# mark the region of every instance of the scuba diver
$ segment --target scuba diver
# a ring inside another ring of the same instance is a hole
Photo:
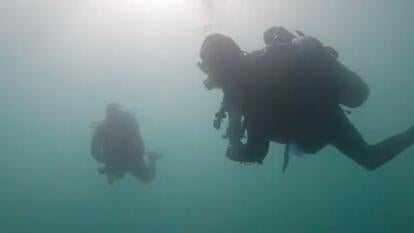
[[[287,168],[289,160],[289,151],[294,147],[303,153],[314,154],[328,145],[332,145],[349,158],[368,170],[375,170],[391,160],[414,143],[414,127],[374,145],[368,144],[350,121],[342,107],[357,108],[367,100],[369,93],[368,85],[354,72],[345,67],[338,59],[339,55],[335,49],[325,46],[315,38],[306,36],[298,30],[296,35],[281,27],[272,27],[264,33],[265,48],[251,53],[243,52],[232,38],[219,34],[210,34],[203,42],[200,53],[201,62],[198,63],[200,70],[208,76],[204,83],[206,89],[221,89],[223,93],[223,102],[214,122],[214,127],[219,129],[223,118],[228,118],[228,127],[225,136],[229,141],[226,156],[233,161],[261,164],[268,153],[270,141],[286,145],[283,170]]]
[[[121,110],[120,104],[116,103],[110,103],[106,109],[106,119],[92,127],[94,132],[91,144],[91,153],[93,158],[104,165],[97,169],[99,173],[107,176],[108,181],[111,185],[117,179],[122,178],[128,171],[144,183],[150,183],[155,179],[156,165],[156,161],[160,156],[156,153],[152,152],[148,152],[148,163],[144,161],[145,146],[140,133],[139,127],[134,115],[127,111]]]

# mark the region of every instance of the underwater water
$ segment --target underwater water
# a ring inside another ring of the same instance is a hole
[[[200,45],[208,33],[219,32],[231,36],[247,51],[263,48],[262,34],[269,26],[282,25],[292,30],[297,29],[316,37],[339,51],[341,61],[362,76],[370,86],[371,94],[367,103],[352,112],[350,118],[370,143],[377,142],[414,124],[413,91],[414,55],[413,1],[367,0],[363,1],[281,0],[147,0],[1,0],[0,8],[0,233],[201,233],[268,233],[414,233],[414,147],[373,173],[366,171],[331,147],[303,158],[293,158],[287,172],[282,175],[283,145],[274,144],[263,165],[246,166],[230,161],[224,157],[226,142],[211,124],[221,100],[220,91],[208,91],[201,85],[205,77],[196,67]],[[163,154],[154,183],[145,185],[129,175],[111,186],[97,171],[98,164],[89,153],[91,133],[90,124],[103,118],[105,105],[116,100],[136,114],[146,146]]]

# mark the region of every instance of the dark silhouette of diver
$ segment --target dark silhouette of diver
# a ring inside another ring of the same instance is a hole
[[[154,180],[156,169],[156,161],[160,156],[153,152],[148,152],[148,163],[144,161],[145,146],[141,136],[138,124],[135,118],[130,112],[121,110],[119,103],[110,103],[106,109],[106,119],[94,126],[94,132],[91,145],[91,154],[97,161],[105,165],[98,169],[99,173],[107,176],[109,183],[113,183],[115,179],[123,177],[125,173],[129,172],[140,180],[145,183],[150,183]]]
[[[215,127],[219,128],[222,120],[228,116],[229,125],[225,137],[230,140],[226,155],[230,160],[252,163],[262,163],[268,152],[270,141],[286,144],[284,170],[288,166],[290,146],[294,146],[305,153],[316,153],[326,146],[331,145],[363,167],[369,170],[374,170],[392,159],[414,143],[414,127],[402,133],[389,138],[375,145],[369,145],[349,120],[342,107],[356,108],[365,102],[369,93],[368,86],[361,78],[338,61],[338,53],[334,48],[324,46],[317,39],[305,36],[301,31],[297,36],[282,27],[272,27],[264,33],[266,48],[250,53],[243,52],[231,38],[220,34],[212,34],[204,40],[200,53],[201,61],[197,66],[209,76],[204,82],[207,89],[217,88],[223,90],[223,101],[220,111],[216,114]],[[247,133],[247,141],[243,142],[244,133]]]

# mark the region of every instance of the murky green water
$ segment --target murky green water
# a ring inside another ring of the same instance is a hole
[[[228,161],[224,156],[226,143],[212,127],[212,119],[221,99],[220,92],[207,92],[202,85],[203,75],[197,70],[198,52],[202,39],[212,31],[230,35],[247,51],[262,47],[262,32],[271,25],[283,25],[290,29],[299,29],[338,49],[343,62],[364,77],[371,87],[370,100],[350,116],[369,142],[375,142],[414,124],[413,93],[413,78],[414,30],[412,26],[414,3],[408,0],[390,1],[381,0],[351,1],[294,0],[290,1],[236,1],[156,0],[147,2],[140,0],[83,0],[63,1],[41,0],[1,0],[0,8],[0,233],[136,233],[234,233],[271,233],[408,233],[414,231],[413,148],[376,172],[367,172],[330,147],[315,155],[293,160],[286,174],[281,175],[283,146],[274,144],[263,166],[244,166]],[[158,177],[152,185],[144,185],[129,176],[110,187],[96,171],[97,165],[89,154],[90,123],[104,117],[104,107],[110,101],[118,101],[137,114],[147,147],[165,154],[159,165]]]

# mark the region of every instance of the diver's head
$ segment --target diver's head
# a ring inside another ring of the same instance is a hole
[[[109,104],[108,104],[106,108],[106,119],[111,120],[115,119],[120,115],[122,111],[121,110],[121,105],[118,103],[114,102]]]
[[[269,45],[276,41],[279,42],[284,43],[291,42],[295,37],[296,36],[283,27],[277,26],[279,27],[272,27],[265,31],[263,35],[263,38],[266,45]]]
[[[244,54],[238,45],[229,37],[225,36],[221,34],[210,34],[204,41],[201,48],[200,54],[201,62],[198,63],[200,70],[204,73],[208,75],[208,77],[204,82],[205,87],[209,90],[215,88],[223,88],[226,84],[229,78],[235,75],[235,71],[240,68],[241,62],[244,58]]]

